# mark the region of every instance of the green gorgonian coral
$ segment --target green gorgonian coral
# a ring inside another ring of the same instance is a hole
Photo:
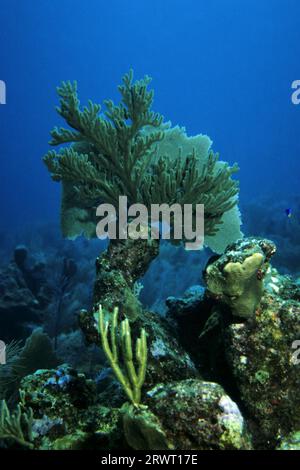
[[[106,111],[102,115],[100,105],[89,102],[88,106],[81,109],[77,94],[77,83],[64,82],[58,89],[61,105],[56,109],[70,128],[53,128],[51,146],[63,145],[59,152],[49,151],[43,159],[55,181],[61,181],[63,185],[62,210],[62,231],[65,236],[72,237],[83,234],[89,237],[96,235],[96,207],[101,203],[110,203],[117,207],[120,195],[128,197],[128,204],[143,203],[148,209],[151,204],[205,204],[205,242],[216,251],[222,251],[228,243],[234,241],[241,235],[239,213],[237,206],[238,182],[230,178],[237,170],[237,166],[230,167],[227,163],[218,161],[218,155],[210,151],[211,140],[206,136],[187,137],[184,130],[178,127],[170,128],[170,124],[163,124],[163,117],[151,110],[153,99],[153,91],[148,91],[149,77],[134,82],[132,70],[123,77],[123,84],[119,86],[122,101],[117,106],[110,100],[105,101]],[[215,238],[221,227],[224,232],[217,242]]]
[[[141,329],[140,337],[136,339],[135,356],[133,352],[131,330],[129,322],[127,318],[121,322],[119,329],[118,326],[118,308],[114,308],[113,314],[111,315],[111,322],[105,321],[102,306],[100,306],[98,317],[98,328],[101,338],[103,350],[113,371],[123,388],[127,396],[135,406],[139,406],[141,399],[141,390],[145,380],[147,363],[147,342],[145,329]],[[120,364],[120,350],[123,362],[123,368]],[[134,362],[138,363],[136,367]]]

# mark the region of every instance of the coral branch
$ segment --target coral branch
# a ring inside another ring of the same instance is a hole
[[[117,323],[118,313],[118,308],[114,309],[112,317],[111,324],[104,320],[104,313],[101,305],[99,308],[99,316],[98,320],[99,328],[103,349],[110,364],[117,378],[121,384],[125,392],[129,399],[135,406],[139,406],[141,399],[141,389],[145,380],[147,361],[147,348],[146,333],[144,329],[141,330],[141,336],[136,340],[135,358],[138,365],[137,370],[134,363],[132,344],[131,331],[128,319],[126,319],[121,322],[119,334],[119,345],[118,342],[118,327]],[[121,347],[122,357],[127,375],[121,367],[119,363],[118,352],[118,345]],[[110,329],[110,335],[111,345],[109,344],[108,337]]]

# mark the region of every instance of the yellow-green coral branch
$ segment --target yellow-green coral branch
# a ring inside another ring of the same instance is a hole
[[[101,335],[102,346],[108,360],[117,378],[121,384],[129,400],[136,406],[140,405],[141,397],[141,389],[145,380],[147,361],[147,347],[146,332],[142,328],[140,337],[136,340],[135,357],[138,366],[137,369],[134,363],[132,344],[131,331],[128,319],[122,320],[118,337],[118,327],[117,323],[118,315],[118,308],[114,308],[111,324],[104,320],[104,312],[100,305],[98,318],[100,337]],[[118,338],[121,349],[124,365],[124,369],[119,365],[118,350]],[[108,338],[110,329],[110,345]]]

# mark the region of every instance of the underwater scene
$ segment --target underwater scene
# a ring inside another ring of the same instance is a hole
[[[267,451],[300,450],[300,61],[300,3],[296,0],[151,0],[0,0],[0,132],[1,178],[0,261],[0,452],[37,454],[41,451],[95,451],[103,464],[135,465],[146,451],[150,464],[200,464],[199,451]]]

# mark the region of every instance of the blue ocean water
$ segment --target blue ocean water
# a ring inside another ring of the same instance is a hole
[[[54,107],[57,102],[55,88],[63,80],[77,80],[81,102],[86,103],[89,98],[99,103],[109,97],[117,100],[117,86],[122,75],[132,67],[137,78],[147,74],[153,77],[152,85],[155,90],[154,108],[175,124],[185,125],[189,134],[207,133],[214,142],[214,150],[220,152],[221,158],[232,163],[236,161],[240,165],[241,202],[255,199],[261,195],[271,195],[277,202],[297,194],[299,186],[300,122],[300,107],[291,103],[292,82],[300,78],[299,56],[300,38],[299,21],[300,5],[297,0],[112,0],[108,1],[100,0],[0,0],[0,79],[6,83],[6,105],[0,105],[1,205],[0,228],[13,229],[39,221],[58,220],[60,191],[59,186],[52,183],[41,159],[48,149],[49,131],[59,122]]]

